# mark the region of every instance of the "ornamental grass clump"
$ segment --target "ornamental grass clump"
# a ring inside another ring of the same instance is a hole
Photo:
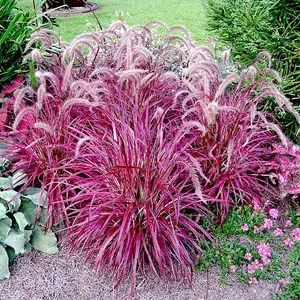
[[[263,76],[264,72],[278,77],[276,72],[269,69],[259,71],[253,65],[239,74],[230,73],[227,67],[228,51],[220,61],[205,47],[196,47],[185,29],[177,27],[169,29],[159,22],[130,28],[121,23],[115,23],[108,30],[80,36],[69,45],[63,43],[49,31],[45,30],[35,33],[29,47],[38,41],[42,48],[33,50],[27,58],[35,60],[37,88],[25,87],[15,93],[14,122],[5,135],[6,153],[16,160],[15,166],[27,174],[30,184],[39,185],[48,192],[48,224],[59,221],[65,224],[64,245],[68,245],[72,251],[80,249],[96,269],[112,270],[118,283],[130,272],[132,277],[132,293],[135,288],[137,271],[146,275],[149,269],[160,276],[174,280],[184,278],[191,283],[191,273],[194,263],[201,253],[199,242],[214,238],[200,226],[209,214],[223,222],[232,206],[260,201],[267,191],[274,199],[280,199],[273,174],[278,168],[275,145],[288,146],[287,140],[271,116],[255,109],[265,97],[275,97],[282,107],[293,110],[288,101]]]

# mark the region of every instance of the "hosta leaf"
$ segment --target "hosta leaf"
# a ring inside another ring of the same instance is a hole
[[[12,220],[10,218],[6,217],[6,218],[0,220],[0,240],[2,241],[6,239],[8,235],[12,225]]]
[[[26,243],[24,247],[25,251],[24,253],[28,253],[32,251],[32,245],[30,243]]]
[[[22,192],[22,193],[25,197],[30,199],[33,203],[39,206],[43,206],[43,207],[47,208],[48,204],[47,197],[47,193],[45,190],[41,195],[41,189],[37,188],[27,188],[27,189]]]
[[[0,220],[6,217],[6,208],[1,202],[0,205]]]
[[[47,213],[46,209],[42,209],[40,214],[39,215],[39,219],[38,223],[41,225],[45,225],[48,217],[47,214]]]
[[[6,250],[7,254],[9,258],[9,261],[12,262],[15,258],[16,257],[16,253],[15,253],[14,249],[8,246],[7,245]]]
[[[58,252],[58,251],[57,244],[56,246],[57,240],[55,234],[50,230],[49,230],[45,233],[40,226],[36,226],[33,232],[32,239],[32,246],[36,249],[45,253],[52,254],[54,254]]]
[[[11,187],[12,183],[12,177],[0,177],[0,188],[4,188],[3,189]]]
[[[26,175],[23,171],[20,170],[16,171],[13,175],[12,180],[12,184],[13,188],[14,188],[21,185],[25,184],[28,180],[27,176]]]
[[[4,279],[5,278],[9,278],[10,273],[9,272],[8,263],[9,265],[9,259],[7,253],[5,249],[1,244],[0,247],[0,280]]]
[[[22,212],[18,212],[14,214],[14,216],[20,230],[21,231],[23,232],[26,226],[29,224],[25,216]]]
[[[22,199],[21,204],[19,211],[23,213],[25,216],[29,224],[35,224],[36,219],[36,215],[38,207],[29,199],[28,198],[24,198],[21,196]]]
[[[32,234],[33,230],[24,230],[24,236],[27,244],[29,242]]]
[[[13,229],[12,228],[7,237],[4,241],[5,244],[11,247],[15,250],[15,254],[17,255],[21,253],[24,253],[25,250],[24,247],[26,240],[23,232],[17,231]]]
[[[9,190],[5,191],[1,191],[0,194],[0,198],[4,199],[7,203],[10,210],[17,211],[21,203],[20,196],[17,191],[12,190]]]

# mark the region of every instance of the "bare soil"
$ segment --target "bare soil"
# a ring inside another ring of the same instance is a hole
[[[0,281],[0,300],[84,300],[86,299],[97,300],[107,299],[112,300],[121,300],[129,299],[130,282],[129,280],[123,284],[116,290],[114,287],[112,278],[100,273],[96,272],[83,263],[83,258],[77,254],[71,256],[65,253],[61,252],[56,255],[48,255],[34,251],[32,253],[21,256],[17,258],[11,268],[11,275],[9,279]],[[134,300],[199,300],[203,299],[218,300],[265,300],[272,299],[272,293],[276,291],[278,286],[273,283],[265,281],[260,281],[256,286],[248,286],[240,284],[233,276],[231,285],[221,286],[219,282],[217,270],[214,269],[207,273],[195,274],[193,281],[193,291],[187,286],[180,282],[173,283],[166,285],[157,278],[151,275],[147,281],[139,280]]]

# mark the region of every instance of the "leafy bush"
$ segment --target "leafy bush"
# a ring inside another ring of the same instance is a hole
[[[20,9],[16,7],[16,0],[0,0],[0,89],[7,83],[16,76],[23,73],[26,66],[22,66],[22,59],[26,45],[31,34],[37,30],[42,26],[46,26],[49,27],[49,24],[41,24],[40,20],[41,16],[36,17],[35,14],[39,7],[35,11],[31,11],[26,13]]]
[[[0,280],[9,277],[9,263],[14,259],[16,255],[30,252],[32,248],[51,254],[58,252],[56,244],[56,238],[54,234],[51,230],[45,233],[43,229],[47,213],[47,209],[46,194],[40,195],[40,189],[27,187],[20,195],[19,193],[20,185],[26,185],[26,175],[18,170],[9,176],[6,171],[0,178],[0,184],[1,188],[0,195]],[[3,158],[1,167],[3,172],[7,167],[8,163]]]
[[[282,77],[282,82],[279,86],[282,91],[290,98],[299,110],[300,74],[300,57],[299,53],[300,33],[300,4],[299,0],[253,0],[240,1],[234,0],[206,0],[207,5],[208,27],[212,32],[218,35],[222,43],[230,47],[232,51],[233,58],[248,65],[261,51],[267,51],[271,52],[273,57],[272,62],[273,66],[279,73]],[[298,126],[295,127],[295,119],[290,115],[285,113],[281,113],[276,115],[279,117],[281,123],[286,129],[286,133],[295,141],[299,141]],[[276,105],[271,101],[268,108],[271,111],[276,112]]]
[[[253,65],[240,74],[232,73],[227,66],[228,51],[220,64],[207,47],[196,47],[185,29],[176,27],[170,29],[158,23],[130,28],[121,23],[115,23],[107,31],[81,35],[69,45],[61,43],[55,34],[45,30],[35,33],[28,47],[37,41],[44,43],[40,50],[35,49],[25,59],[34,59],[37,65],[36,76],[37,88],[25,87],[14,94],[14,123],[5,122],[6,135],[2,137],[7,147],[5,153],[14,160],[14,170],[20,170],[29,176],[27,186],[38,186],[48,194],[48,216],[47,227],[58,220],[66,224],[66,236],[63,242],[74,250],[81,248],[86,254],[86,260],[92,260],[96,269],[113,270],[119,283],[129,271],[132,275],[132,293],[135,287],[136,274],[139,269],[146,276],[149,269],[161,276],[176,279],[180,276],[190,281],[194,261],[201,255],[200,241],[214,238],[201,225],[209,215],[223,222],[232,206],[263,201],[266,192],[275,200],[280,199],[280,193],[271,183],[278,171],[276,144],[289,148],[287,140],[269,114],[257,110],[257,106],[267,97],[276,98],[281,106],[285,106],[300,120],[288,101],[263,75],[278,77],[277,73],[268,69],[259,72]]]

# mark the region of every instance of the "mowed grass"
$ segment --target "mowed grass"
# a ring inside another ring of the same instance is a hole
[[[96,3],[102,8],[96,14],[104,28],[107,28],[113,21],[117,20],[115,12],[124,11],[129,13],[129,17],[125,16],[126,22],[130,25],[142,25],[154,20],[164,22],[167,26],[181,25],[187,28],[190,32],[193,38],[199,43],[204,42],[208,34],[205,28],[206,21],[205,14],[205,9],[202,0],[91,0],[90,2]],[[66,41],[70,41],[78,35],[84,32],[88,32],[93,29],[85,24],[90,23],[97,29],[97,23],[93,15],[89,13],[73,16],[66,18],[57,18],[57,22],[59,27],[55,29],[62,37]],[[32,0],[19,0],[19,6],[25,10],[32,9]]]

